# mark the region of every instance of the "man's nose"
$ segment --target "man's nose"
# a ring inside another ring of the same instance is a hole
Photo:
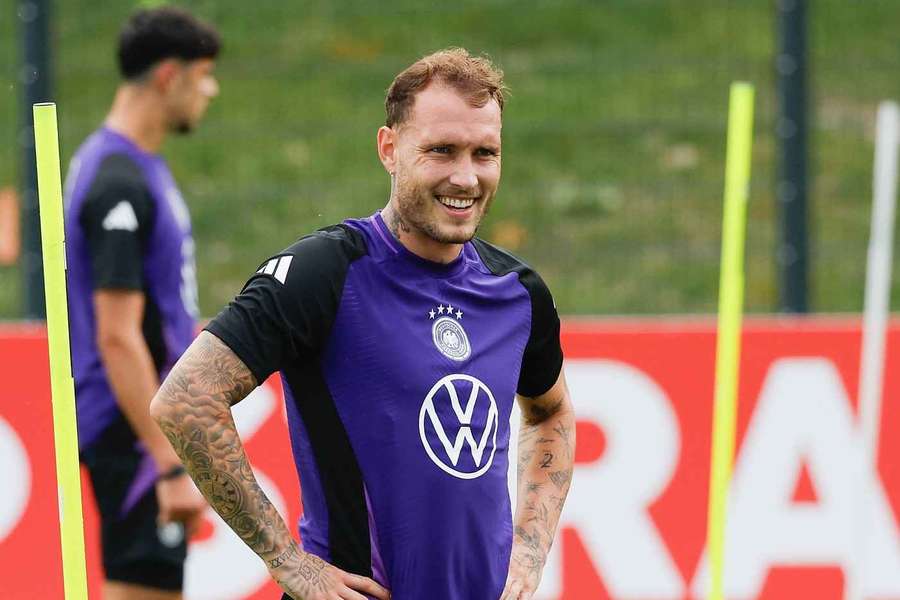
[[[220,90],[218,82],[216,78],[210,76],[205,79],[204,84],[204,92],[207,97],[212,98],[218,95]]]
[[[455,166],[453,171],[449,179],[449,183],[456,187],[467,190],[474,190],[478,185],[478,179],[473,165],[470,159],[466,158],[458,161]]]

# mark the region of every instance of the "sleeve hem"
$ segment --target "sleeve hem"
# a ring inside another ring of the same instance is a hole
[[[272,372],[266,372],[258,367],[253,360],[249,358],[250,354],[244,345],[235,337],[226,330],[219,327],[215,321],[211,321],[203,329],[216,337],[232,350],[235,354],[251,372],[256,380],[258,385],[262,385]]]
[[[545,372],[554,374],[553,376],[541,382],[539,386],[538,382],[529,382],[516,391],[518,394],[525,397],[536,397],[545,393],[551,389],[558,379],[562,369],[564,358],[561,352],[559,353],[552,367]]]
[[[111,280],[106,280],[95,282],[94,287],[95,291],[106,290],[129,291],[143,291],[143,282],[139,280],[129,279],[109,279]]]

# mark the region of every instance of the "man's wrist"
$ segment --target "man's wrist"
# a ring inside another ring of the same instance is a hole
[[[269,570],[274,570],[293,560],[298,559],[302,552],[296,543],[291,543],[288,547],[273,557],[264,559]]]
[[[180,464],[172,466],[158,475],[157,481],[168,481],[176,479],[186,474],[186,470],[184,466]]]

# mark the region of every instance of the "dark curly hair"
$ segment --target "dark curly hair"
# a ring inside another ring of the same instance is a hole
[[[221,47],[220,36],[214,27],[198,19],[184,9],[169,6],[152,9],[145,9],[135,12],[124,25],[119,35],[117,56],[120,73],[125,80],[138,80],[160,61],[170,58],[176,58],[187,61],[203,58],[214,58],[219,54]]]

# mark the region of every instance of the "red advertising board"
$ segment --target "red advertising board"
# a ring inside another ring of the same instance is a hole
[[[855,573],[868,600],[900,599],[900,322],[889,330],[877,470],[866,469],[856,423],[856,397],[860,332],[856,319],[819,318],[803,320],[751,320],[746,323],[742,351],[737,452],[729,502],[726,563],[726,596],[734,600],[842,599],[845,573]],[[566,321],[563,334],[566,371],[579,419],[575,480],[538,596],[539,600],[691,600],[705,597],[705,539],[715,343],[714,320]],[[46,342],[42,328],[6,325],[0,329],[0,496],[0,598],[62,598],[62,588]],[[189,600],[259,599],[280,597],[261,564],[212,513],[191,546],[185,593]],[[298,488],[288,445],[279,387],[274,379],[236,407],[236,420],[261,483],[291,524],[298,519]],[[85,490],[90,597],[100,598],[96,522],[89,489]]]

